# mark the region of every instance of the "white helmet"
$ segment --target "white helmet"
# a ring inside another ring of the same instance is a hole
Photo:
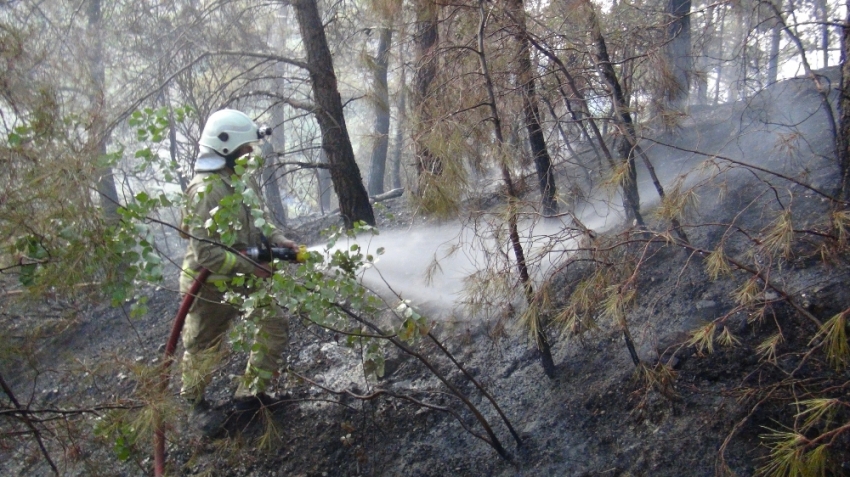
[[[198,172],[219,170],[225,166],[226,162],[225,158],[238,150],[241,146],[259,141],[261,138],[271,135],[271,128],[265,127],[260,127],[244,113],[231,109],[224,109],[213,113],[208,119],[201,135],[199,143],[202,147],[194,168]]]
[[[240,111],[229,109],[224,109],[215,112],[208,118],[200,138],[199,144],[213,150],[222,156],[228,156],[237,150],[240,146],[258,141],[261,137],[258,127],[250,117]]]

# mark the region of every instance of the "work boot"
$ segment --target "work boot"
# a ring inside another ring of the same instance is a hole
[[[209,438],[214,437],[222,431],[228,416],[220,406],[213,406],[210,402],[205,399],[201,400],[193,404],[189,414],[189,424],[203,436]]]

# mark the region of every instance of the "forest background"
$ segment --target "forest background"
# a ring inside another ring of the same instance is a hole
[[[847,6],[836,2],[0,1],[3,336],[0,338],[1,446],[12,473],[89,475],[113,461],[126,474],[160,473],[160,461],[144,457],[174,416],[184,412],[167,386],[161,386],[158,347],[86,359],[67,345],[87,326],[102,331],[106,302],[125,313],[129,323],[148,323],[168,300],[158,290],[174,290],[183,244],[174,235],[204,119],[223,106],[242,110],[274,130],[259,155],[240,164],[261,178],[264,204],[279,227],[315,248],[310,262],[256,286],[258,295],[233,299],[247,310],[261,297],[274,297],[305,325],[305,334],[356,351],[356,387],[331,387],[295,368],[287,379],[365,405],[379,397],[456,417],[455,432],[469,432],[493,458],[529,470],[536,457],[508,450],[493,423],[503,422],[518,445],[533,431],[518,431],[472,371],[451,354],[486,350],[507,337],[541,364],[535,379],[540,385],[566,379],[558,359],[571,353],[563,344],[603,336],[618,346],[596,350],[603,360],[624,352],[634,397],[627,408],[670,405],[670,415],[688,394],[676,377],[687,370],[683,356],[746,356],[723,393],[740,407],[718,431],[711,473],[816,475],[847,472],[850,401],[848,399],[847,278],[848,180],[850,180],[850,98],[844,60],[849,47]],[[463,258],[462,276],[449,298],[409,299],[410,271],[397,282],[388,277],[393,266],[411,268],[393,249],[427,258],[421,273],[433,282]],[[434,382],[425,389],[385,381],[400,355],[419,361]],[[657,280],[684,294],[683,318],[670,328],[660,298],[650,292]],[[761,444],[730,464],[724,456],[730,444],[749,428]],[[60,391],[58,384],[112,373],[95,395],[78,385]],[[252,324],[241,323],[230,337],[234,354],[244,350]],[[352,475],[363,473],[360,455],[335,454]],[[417,232],[441,230],[413,254],[407,248]],[[401,228],[406,240],[383,244],[372,233]],[[207,225],[225,231],[230,224],[227,205]],[[605,389],[623,381],[623,374],[604,375]],[[486,340],[456,331],[481,326]],[[180,440],[168,440],[171,455],[186,451]],[[196,473],[185,455],[178,472]],[[448,364],[434,365],[439,353],[450,356]],[[508,378],[518,365],[493,372]]]

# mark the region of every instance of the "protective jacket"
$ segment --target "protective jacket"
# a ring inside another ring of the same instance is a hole
[[[244,257],[221,246],[222,238],[218,233],[209,231],[205,225],[220,208],[222,199],[235,193],[231,178],[232,171],[226,168],[215,171],[198,172],[188,186],[186,193],[189,204],[184,212],[183,229],[191,237],[185,255],[180,283],[182,293],[187,291],[194,277],[203,266],[211,271],[210,281],[230,279],[237,274],[249,274],[253,272],[255,265]],[[252,213],[252,209],[240,201],[238,218],[232,218],[233,225],[227,229],[234,234],[235,241],[230,248],[238,250],[261,245],[263,234],[260,228],[256,226],[254,216],[268,217],[260,199],[259,188],[255,181],[248,179],[250,191],[255,195],[261,209]],[[267,239],[274,244],[286,239],[283,233],[275,229]],[[266,223],[272,223],[266,219]]]

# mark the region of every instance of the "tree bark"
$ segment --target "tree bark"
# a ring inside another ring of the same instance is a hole
[[[316,168],[317,188],[318,200],[320,208],[320,213],[327,214],[331,211],[332,187],[332,183],[330,171],[324,167]],[[327,160],[324,151],[320,151],[318,163],[327,164]]]
[[[694,76],[695,89],[697,94],[696,103],[703,106],[708,104],[708,73],[711,69],[711,65],[709,57],[711,44],[711,41],[697,42],[700,46],[700,51],[696,53],[695,64],[695,70],[703,73]],[[704,27],[705,31],[712,31],[715,25],[714,18],[716,6],[708,6],[705,11],[704,18],[706,23]]]
[[[381,28],[379,34],[379,43],[374,68],[374,98],[375,106],[374,143],[371,155],[368,194],[374,196],[384,192],[384,178],[386,170],[390,122],[390,113],[387,74],[392,30],[388,28]]]
[[[374,214],[356,162],[346,125],[331,56],[316,0],[294,0],[292,4],[295,10],[310,70],[315,103],[318,108],[316,118],[322,133],[322,146],[330,166],[331,179],[338,198],[342,217],[346,228],[352,228],[356,222],[361,221],[374,226],[375,222]]]
[[[275,133],[271,137],[271,143],[273,147],[273,151],[276,152],[274,159],[267,162],[266,167],[270,168],[273,174],[275,187],[280,208],[280,212],[275,211],[276,205],[272,205],[272,210],[275,215],[279,214],[278,219],[281,225],[285,225],[288,218],[288,213],[284,198],[288,190],[288,178],[286,166],[282,164],[283,160],[283,155],[286,150],[286,139],[284,126],[285,120],[284,108],[283,104],[276,104],[272,109],[272,124],[275,129]]]
[[[822,68],[825,68],[829,66],[829,28],[830,24],[827,0],[816,0],[816,6],[820,31],[820,46],[822,50],[823,60]]]
[[[438,42],[438,27],[437,6],[434,0],[416,0],[415,5],[416,13],[415,36],[414,40],[416,49],[415,63],[417,67],[414,92],[413,106],[417,116],[418,129],[414,132],[417,170],[420,181],[419,193],[423,193],[423,185],[427,184],[429,175],[441,175],[443,166],[439,157],[435,157],[428,147],[419,139],[429,131],[431,126],[432,116],[428,102],[431,84],[436,77],[437,69],[437,59],[435,53]]]
[[[521,0],[507,0],[508,9],[516,25],[516,31],[514,36],[518,44],[518,52],[516,60],[516,70],[522,92],[522,97],[525,125],[529,139],[529,143],[538,178],[538,183],[541,195],[541,203],[544,216],[552,216],[558,213],[558,206],[556,198],[556,185],[552,163],[540,123],[540,116],[536,92],[536,87],[531,58],[531,54],[526,26],[524,6]]]
[[[721,84],[726,75],[724,74],[727,68],[724,61],[717,69],[717,77],[715,82],[713,105],[717,105],[720,101]],[[719,31],[718,38],[722,39],[725,38],[726,8],[722,7],[720,10],[718,25],[719,23]],[[717,50],[714,57],[723,58],[724,50],[724,41],[717,41]]]
[[[769,56],[768,61],[768,75],[767,84],[770,85],[777,82],[778,74],[778,69],[779,57],[780,43],[782,31],[780,22],[776,21],[771,29],[771,39]]]

